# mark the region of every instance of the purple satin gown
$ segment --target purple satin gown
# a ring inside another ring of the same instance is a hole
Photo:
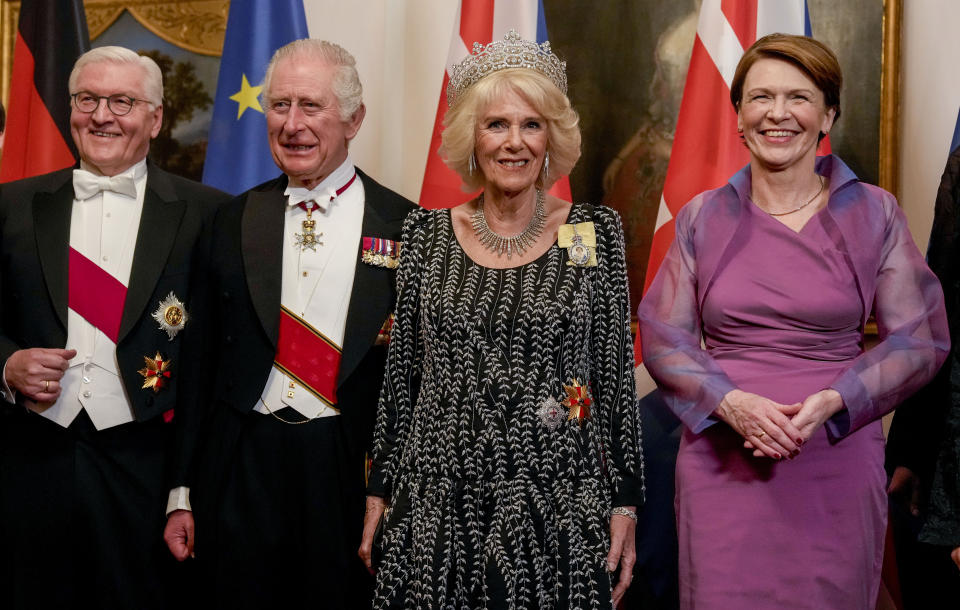
[[[885,481],[881,424],[878,419],[832,445],[821,427],[793,461],[753,457],[743,449],[741,437],[725,424],[712,425],[699,435],[685,429],[677,464],[677,511],[680,551],[681,605],[689,609],[873,609],[877,596],[886,520]],[[864,306],[855,287],[855,275],[824,229],[822,210],[798,233],[749,204],[738,243],[704,296],[702,311],[703,337],[708,352],[738,388],[789,405],[825,388],[861,353],[860,327]]]

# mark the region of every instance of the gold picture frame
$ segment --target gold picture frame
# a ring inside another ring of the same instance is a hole
[[[129,12],[133,18],[148,30],[162,39],[186,50],[205,55],[217,57],[221,56],[230,0],[85,0],[84,5],[91,42],[105,31],[125,12]],[[4,0],[0,4],[0,95],[5,105],[8,101],[17,25],[21,2]]]
[[[899,184],[900,150],[899,141],[900,107],[901,39],[903,0],[884,0],[881,70],[881,96],[879,138],[879,168],[878,185],[896,196],[900,200]]]

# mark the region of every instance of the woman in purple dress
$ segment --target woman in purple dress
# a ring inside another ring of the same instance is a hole
[[[940,286],[916,248],[893,195],[860,181],[837,156],[816,157],[816,147],[840,115],[841,70],[834,54],[821,43],[806,37],[776,34],[759,39],[742,57],[732,82],[731,97],[751,162],[723,187],[697,196],[676,216],[676,239],[638,311],[644,362],[685,428],[677,463],[676,498],[680,556],[680,592],[682,608],[873,609],[878,594],[886,513],[881,417],[933,376],[947,354],[949,339]],[[864,326],[873,311],[881,340],[872,350],[864,351]]]

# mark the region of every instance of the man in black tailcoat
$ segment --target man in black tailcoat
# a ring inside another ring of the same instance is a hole
[[[365,453],[370,444],[395,298],[394,280],[402,223],[413,204],[372,180],[353,165],[347,150],[365,115],[354,58],[338,45],[316,40],[298,40],[276,51],[262,86],[271,152],[283,175],[248,191],[220,210],[212,230],[206,235],[194,315],[203,332],[186,338],[192,368],[185,376],[181,402],[202,406],[187,428],[179,471],[192,508],[170,513],[165,537],[179,559],[195,553],[211,603],[239,608],[320,606],[333,609],[369,607],[372,579],[356,555],[363,526]]]
[[[184,329],[189,333],[189,276],[198,235],[226,194],[165,172],[146,160],[150,142],[161,130],[163,78],[155,61],[120,47],[99,47],[79,57],[70,76],[71,132],[81,158],[80,166],[0,186],[0,416],[0,585],[4,608],[164,608],[183,592],[180,575],[161,540],[170,485],[170,449],[178,419],[174,406],[183,362],[180,348]]]

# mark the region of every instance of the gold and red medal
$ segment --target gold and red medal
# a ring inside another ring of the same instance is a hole
[[[171,376],[171,372],[169,369],[171,361],[163,358],[160,352],[156,352],[154,357],[145,356],[144,359],[146,366],[138,371],[145,379],[141,389],[151,389],[156,393],[166,386]]]
[[[581,384],[578,379],[573,379],[571,385],[562,385],[568,397],[563,400],[561,404],[569,409],[567,420],[576,420],[580,425],[586,419],[591,417],[590,407],[591,403],[587,386]]]

